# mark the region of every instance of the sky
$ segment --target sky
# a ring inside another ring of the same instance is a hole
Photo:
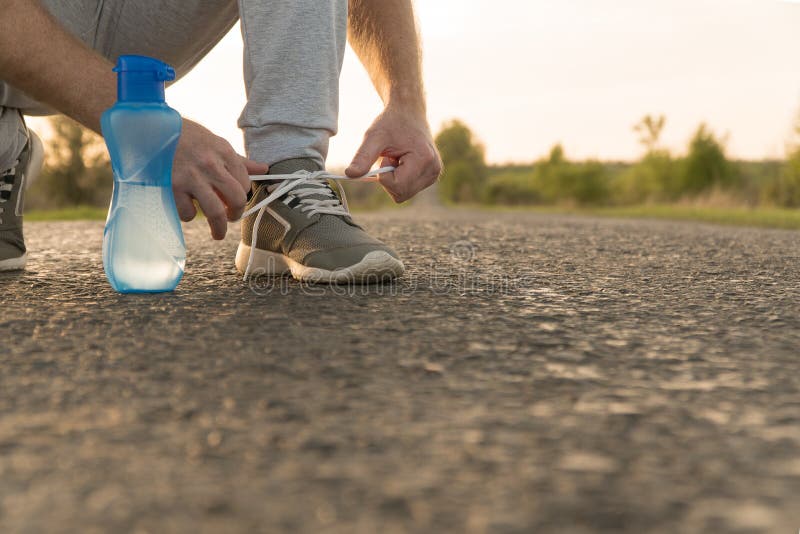
[[[569,157],[632,160],[642,153],[631,127],[646,113],[667,115],[664,144],[679,154],[701,121],[726,138],[731,156],[754,159],[783,156],[800,103],[800,2],[773,0],[457,0],[415,0],[424,51],[424,73],[429,105],[429,119],[435,133],[447,119],[459,118],[467,123],[484,143],[490,163],[529,162],[544,155],[555,142],[562,142]],[[183,114],[204,124],[242,151],[242,136],[235,123],[245,101],[241,72],[242,39],[237,25],[198,67],[168,91],[168,102]],[[340,168],[348,164],[364,133],[382,106],[356,56],[348,49],[341,80],[340,131],[331,144],[328,168]]]

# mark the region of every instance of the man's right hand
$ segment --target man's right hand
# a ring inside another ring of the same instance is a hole
[[[182,132],[174,160],[173,173],[173,189],[178,212],[183,221],[191,221],[195,216],[197,211],[193,200],[196,200],[206,217],[214,239],[220,240],[224,238],[227,230],[227,221],[237,220],[243,212],[251,182],[249,178],[250,174],[265,174],[268,170],[268,165],[252,161],[238,154],[226,140],[217,136],[197,123],[184,119]]]
[[[100,115],[116,101],[117,76],[112,71],[112,64],[64,29],[39,2],[28,0],[0,0],[0,72],[4,81],[21,90],[36,100],[62,112],[100,134]],[[241,215],[251,183],[247,175],[267,173],[267,165],[255,163],[237,154],[227,142],[196,123],[184,119],[183,130],[174,161],[173,188],[179,213],[184,221],[192,220],[197,213],[192,199],[197,201],[208,219],[213,239],[223,239],[227,229],[227,220],[235,220]]]

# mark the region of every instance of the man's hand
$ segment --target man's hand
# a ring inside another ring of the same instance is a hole
[[[228,142],[195,122],[184,119],[182,132],[174,160],[173,177],[173,189],[178,213],[183,221],[191,221],[195,216],[197,211],[192,199],[196,199],[206,217],[214,239],[220,240],[225,237],[228,220],[232,221],[238,219],[242,214],[250,187],[249,174],[264,174],[269,170],[267,165],[251,161],[237,154]]]
[[[116,101],[117,76],[112,72],[112,64],[69,33],[37,2],[26,0],[0,0],[0,70],[4,80],[39,101],[59,110],[100,134],[100,115]],[[192,121],[184,120],[183,130],[174,161],[173,188],[179,213],[183,221],[191,220],[197,213],[192,199],[197,200],[207,217],[214,239],[223,239],[227,228],[226,219],[236,220],[242,212],[250,185],[248,174],[264,174],[269,168],[265,165],[256,163],[239,156],[228,143]]]
[[[404,202],[434,183],[440,175],[442,168],[441,160],[434,145],[427,121],[422,115],[390,104],[374,122],[365,134],[364,140],[351,164],[346,170],[347,176],[356,177],[366,174],[378,158],[382,157],[381,166],[394,166],[398,169],[393,173],[380,174],[380,182],[396,203]]]
[[[379,180],[396,202],[403,202],[433,183],[441,172],[441,160],[434,146],[426,117],[426,107],[421,75],[420,50],[415,24],[411,0],[349,0],[348,36],[350,43],[368,72],[386,107],[366,133],[362,145],[346,173],[350,177],[364,175],[379,157],[383,157],[382,164],[396,166],[397,170],[392,174],[383,174]]]

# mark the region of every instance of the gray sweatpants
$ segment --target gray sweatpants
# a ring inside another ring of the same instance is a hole
[[[41,0],[50,12],[71,32],[96,51],[114,62],[122,54],[141,54],[158,58],[174,66],[179,78],[190,71],[240,19],[244,43],[243,69],[248,101],[239,119],[239,125],[244,132],[247,155],[254,160],[270,164],[287,159],[302,157],[313,158],[322,166],[327,154],[329,138],[337,132],[338,82],[346,42],[347,0],[109,0]],[[10,165],[22,149],[24,141],[19,112],[35,115],[50,114],[49,110],[0,80],[0,169]]]

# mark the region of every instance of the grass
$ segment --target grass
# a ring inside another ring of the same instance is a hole
[[[627,207],[584,208],[556,207],[515,207],[493,206],[488,209],[507,210],[527,210],[543,213],[554,213],[601,216],[606,217],[660,219],[696,221],[728,225],[791,229],[800,229],[800,210],[777,208],[741,208],[674,205],[642,205]],[[64,221],[87,220],[105,220],[107,209],[86,206],[55,210],[25,212],[25,221]]]
[[[25,221],[66,221],[89,220],[106,220],[107,208],[102,208],[87,206],[82,206],[78,207],[52,210],[38,210],[26,211],[24,215]]]
[[[494,211],[529,211],[542,214],[583,215],[624,219],[661,219],[675,221],[693,221],[734,226],[748,226],[762,228],[778,228],[788,230],[800,230],[800,209],[775,208],[771,207],[749,208],[743,207],[689,206],[678,204],[647,204],[635,206],[613,207],[536,206],[504,206],[496,205],[484,206],[473,204],[464,207]]]
[[[587,215],[616,218],[628,218],[694,221],[726,225],[800,230],[800,210],[768,207],[751,208],[741,207],[723,207],[689,206],[677,204],[658,204],[656,205],[642,205],[622,207],[573,207],[551,206],[516,207],[493,206],[488,209],[509,210],[524,210],[543,213]]]
[[[663,219],[697,221],[726,225],[789,229],[800,229],[800,210],[765,207],[756,208],[706,207],[699,207],[679,205],[644,205],[639,206],[608,208],[597,208],[585,210],[591,214],[611,217]]]

